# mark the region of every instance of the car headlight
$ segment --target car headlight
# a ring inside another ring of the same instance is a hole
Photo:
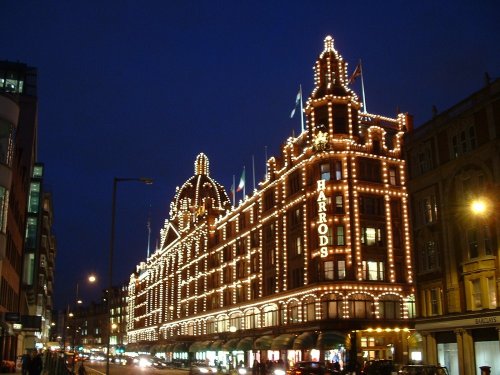
[[[209,369],[201,367],[199,368],[201,373],[208,373],[209,371]]]
[[[274,375],[284,375],[287,373],[282,369],[275,369],[274,371]]]
[[[247,369],[245,368],[238,368],[238,373],[241,375],[246,375],[247,373]]]

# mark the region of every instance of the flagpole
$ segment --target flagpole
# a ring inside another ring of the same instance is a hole
[[[235,207],[235,198],[236,190],[235,179],[235,175],[233,175],[233,183],[232,187],[233,186],[232,192],[233,198],[232,196],[233,200],[233,207]]]
[[[302,92],[302,88],[300,83],[299,87],[300,97],[300,108],[301,126],[301,135],[305,130],[304,126],[303,109],[303,105]]]
[[[267,163],[268,159],[267,152],[267,146],[265,146],[265,176],[267,180],[268,170]]]
[[[363,71],[361,59],[359,61],[361,73],[361,84],[362,88],[363,106],[363,112],[366,113],[367,113],[366,102],[365,97],[364,82],[363,75]]]
[[[246,176],[245,165],[243,168],[243,175],[245,179],[244,181],[243,188],[243,201],[246,195]]]
[[[253,180],[253,189],[255,192],[255,168],[254,155],[252,155],[252,164]]]

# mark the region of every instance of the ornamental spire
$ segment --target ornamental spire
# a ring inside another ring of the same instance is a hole
[[[208,158],[204,153],[200,153],[197,157],[195,163],[195,175],[204,175],[208,176],[209,174],[209,162]]]

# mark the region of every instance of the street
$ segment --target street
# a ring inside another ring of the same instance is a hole
[[[127,365],[125,366],[112,364],[110,367],[110,375],[133,375],[137,374],[152,375],[187,375],[189,370],[171,369],[142,368],[134,365]],[[85,366],[87,370],[87,375],[104,375],[106,370],[106,364],[103,362],[97,362],[95,363],[86,363]]]

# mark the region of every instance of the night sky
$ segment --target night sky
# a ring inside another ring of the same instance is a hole
[[[57,249],[55,287],[55,306],[60,308],[74,301],[77,282],[86,301],[97,300],[108,283],[108,265],[113,177],[152,177],[156,182],[150,186],[129,182],[118,185],[114,284],[127,281],[136,264],[146,258],[148,238],[147,223],[151,216],[151,241],[153,249],[177,188],[194,174],[194,160],[201,151],[209,156],[211,175],[229,191],[234,174],[237,181],[245,164],[247,172],[247,190],[252,188],[252,154],[255,158],[257,184],[264,177],[265,147],[269,156],[276,155],[285,139],[301,130],[299,117],[290,118],[298,88],[302,84],[305,99],[313,88],[313,65],[322,50],[325,36],[331,35],[339,52],[349,64],[350,73],[361,58],[363,63],[367,110],[372,113],[395,117],[398,110],[413,114],[417,126],[432,118],[432,105],[442,111],[484,86],[484,72],[497,79],[500,68],[500,2],[491,0],[449,1],[193,1],[179,0],[157,1],[16,1],[0,0],[0,60],[20,61],[38,68],[39,119],[38,160],[46,165],[46,186],[53,194]],[[93,271],[100,281],[94,286],[86,285],[85,278]],[[352,86],[361,98],[360,80]]]

